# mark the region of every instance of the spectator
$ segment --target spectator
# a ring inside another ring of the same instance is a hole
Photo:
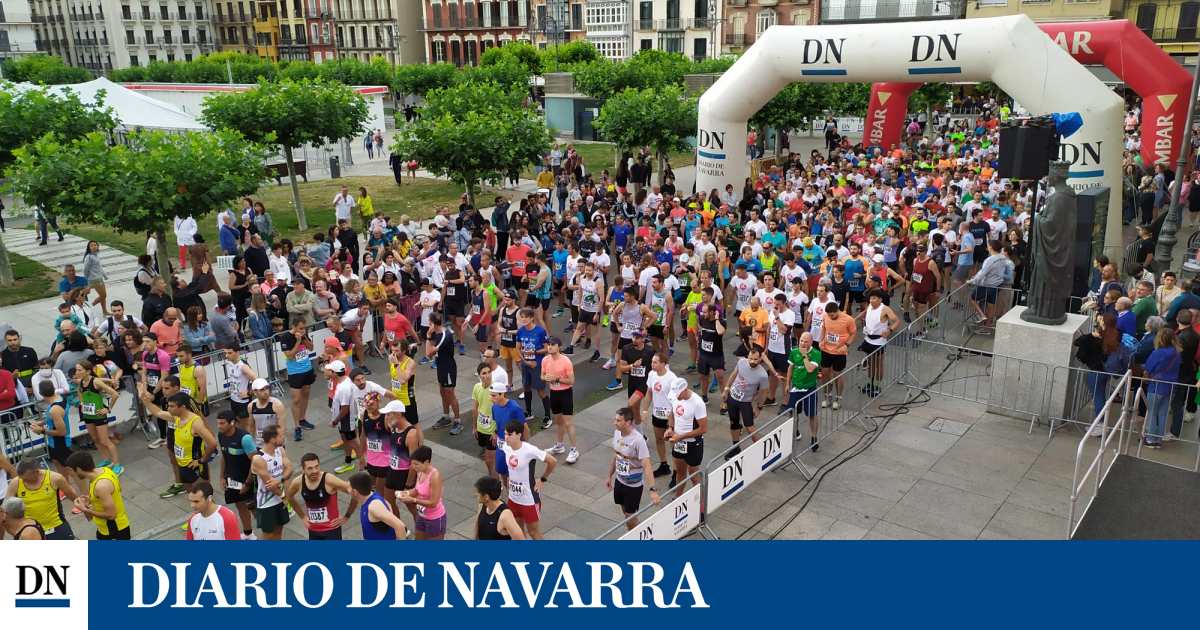
[[[222,224],[219,231],[219,245],[224,255],[229,256],[234,256],[238,254],[239,231],[234,227],[232,220],[232,216],[228,214],[221,215]]]
[[[40,402],[44,399],[39,390],[40,383],[48,381],[53,385],[55,393],[65,399],[71,392],[71,384],[62,370],[55,367],[55,363],[48,358],[43,358],[38,365],[38,371],[34,374],[32,379],[33,399]]]
[[[238,324],[236,320],[236,312],[233,307],[233,300],[231,295],[227,293],[218,293],[217,303],[212,312],[209,319],[215,338],[216,345],[222,348],[238,344]]]
[[[76,267],[72,264],[67,264],[64,268],[64,277],[59,284],[60,297],[66,302],[68,295],[72,289],[88,286],[88,280],[81,276],[76,276]]]
[[[166,294],[166,281],[160,276],[153,280],[151,292],[143,298],[141,318],[146,326],[151,326],[161,318],[167,309],[172,306],[172,297]]]
[[[187,263],[189,255],[189,248],[195,244],[195,239],[198,229],[197,223],[191,215],[185,218],[176,217],[174,221],[174,233],[176,238],[179,251],[181,270],[187,268]]]

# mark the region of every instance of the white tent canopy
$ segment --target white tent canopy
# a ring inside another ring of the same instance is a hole
[[[112,108],[123,129],[150,128],[181,130],[207,130],[205,126],[181,107],[148,97],[103,78],[99,78],[90,82],[70,85],[51,86],[47,88],[61,91],[70,90],[76,92],[84,103],[95,103],[97,91],[104,90],[104,105]],[[18,91],[42,88],[26,83],[12,86]]]

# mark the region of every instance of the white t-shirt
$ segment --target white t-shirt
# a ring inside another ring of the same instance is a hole
[[[437,307],[436,305],[441,303],[441,297],[439,292],[431,290],[421,292],[418,302],[427,302],[434,303],[434,306],[430,306],[422,307],[421,318],[421,325],[425,327],[429,327],[429,316]]]
[[[193,513],[188,522],[188,529],[193,540],[227,540],[227,532],[238,532],[240,528],[237,516],[229,509],[223,506],[219,506],[211,515],[206,517],[199,513]]]
[[[359,310],[356,308],[346,312],[346,313],[341,316],[341,320],[344,326],[350,333],[360,329],[366,318],[359,315]]]
[[[785,291],[791,288],[793,280],[798,277],[802,280],[807,280],[807,275],[801,267],[797,265],[793,268],[789,268],[786,264],[781,268],[781,275],[784,281],[784,286],[782,287]]]
[[[793,326],[796,320],[802,320],[805,309],[810,301],[807,294],[802,292],[798,294],[791,293],[787,293],[788,307],[794,313],[795,319],[792,324]]]
[[[1007,230],[1007,224],[1003,221],[997,218],[986,221],[990,228],[990,238],[994,240],[1000,240]]]
[[[699,395],[692,393],[687,399],[671,398],[669,402],[673,416],[673,428],[675,435],[691,432],[695,428],[698,419],[707,417],[707,409]],[[685,454],[690,443],[695,439],[690,437],[689,440],[677,442],[672,449],[675,453]]]
[[[655,267],[651,266],[641,271],[639,275],[638,284],[641,287],[645,288],[646,293],[648,293],[652,290],[651,288],[653,277],[659,273],[659,270]]]
[[[615,473],[618,481],[628,487],[643,487],[645,470],[642,462],[650,456],[644,435],[636,430],[630,431],[629,435],[622,435],[620,430],[614,430],[612,445],[615,455]]]
[[[335,211],[335,215],[338,220],[350,220],[351,210],[359,204],[352,195],[348,193],[344,195],[339,193],[334,197]]]
[[[534,487],[537,480],[535,461],[545,461],[546,452],[527,442],[522,442],[520,447],[516,449],[511,449],[504,440],[499,442],[498,449],[504,452],[508,469],[509,485],[508,500],[519,505],[532,506],[540,503],[540,498]]]
[[[734,289],[736,297],[735,310],[740,311],[749,308],[750,300],[757,290],[757,278],[748,274],[746,278],[740,278],[735,275],[730,281],[730,285]]]
[[[349,409],[348,413],[353,414],[354,398],[353,393],[356,388],[350,378],[345,378],[342,382],[336,385],[334,391],[334,395],[331,404],[331,419],[337,418],[342,408],[345,407]]]
[[[670,418],[670,410],[669,389],[676,376],[669,368],[661,377],[647,366],[647,390],[651,397],[651,405],[652,417],[656,417],[661,420]]]
[[[769,330],[767,350],[772,353],[781,354],[786,354],[786,334],[778,329],[776,322],[782,320],[786,326],[793,326],[795,322],[795,314],[791,309],[786,309],[777,315],[774,311],[771,311],[769,318]]]
[[[777,294],[782,292],[777,288],[773,288],[769,290],[765,289],[760,289],[755,293],[755,297],[758,297],[763,308],[769,311],[773,311],[773,306],[775,302],[775,297]]]
[[[815,340],[822,338],[824,316],[827,305],[836,302],[831,294],[827,294],[827,299],[823,302],[815,297],[807,309],[811,317],[810,324],[810,332]]]
[[[351,383],[350,392],[352,398],[351,415],[361,421],[364,416],[366,405],[365,399],[367,394],[373,392],[379,395],[381,402],[389,390],[372,381],[366,381],[366,385],[363,389],[359,389],[350,379],[346,381]]]

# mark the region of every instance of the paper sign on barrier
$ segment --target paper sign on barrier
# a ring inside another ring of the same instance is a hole
[[[699,526],[701,521],[701,487],[693,486],[680,497],[660,509],[654,514],[643,521],[636,527],[620,538],[620,540],[678,540],[685,534]]]
[[[773,467],[791,457],[793,451],[794,419],[789,417],[775,429],[709,474],[707,510],[709,514],[731,499]]]
[[[236,257],[234,256],[218,256],[216,268],[218,269],[231,270],[233,269],[233,262]]]

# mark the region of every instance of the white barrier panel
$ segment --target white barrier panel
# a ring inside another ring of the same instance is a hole
[[[757,442],[750,445],[736,456],[708,475],[708,499],[706,505],[706,513],[710,514],[722,505],[730,500],[776,465],[786,462],[792,456],[795,419],[789,418]]]
[[[622,536],[619,540],[679,540],[682,536],[700,525],[702,513],[700,486],[693,486],[680,497],[663,507],[632,530]]]
[[[375,336],[374,325],[375,318],[373,314],[369,314],[363,324],[361,334],[363,343],[368,344],[374,341]]]
[[[229,363],[222,358],[220,359],[214,359],[205,369],[208,398],[219,397],[230,387]]]
[[[270,366],[268,362],[267,349],[259,349],[251,352],[243,357],[244,362],[253,370],[255,374],[261,378],[265,378],[268,380],[273,380]]]

